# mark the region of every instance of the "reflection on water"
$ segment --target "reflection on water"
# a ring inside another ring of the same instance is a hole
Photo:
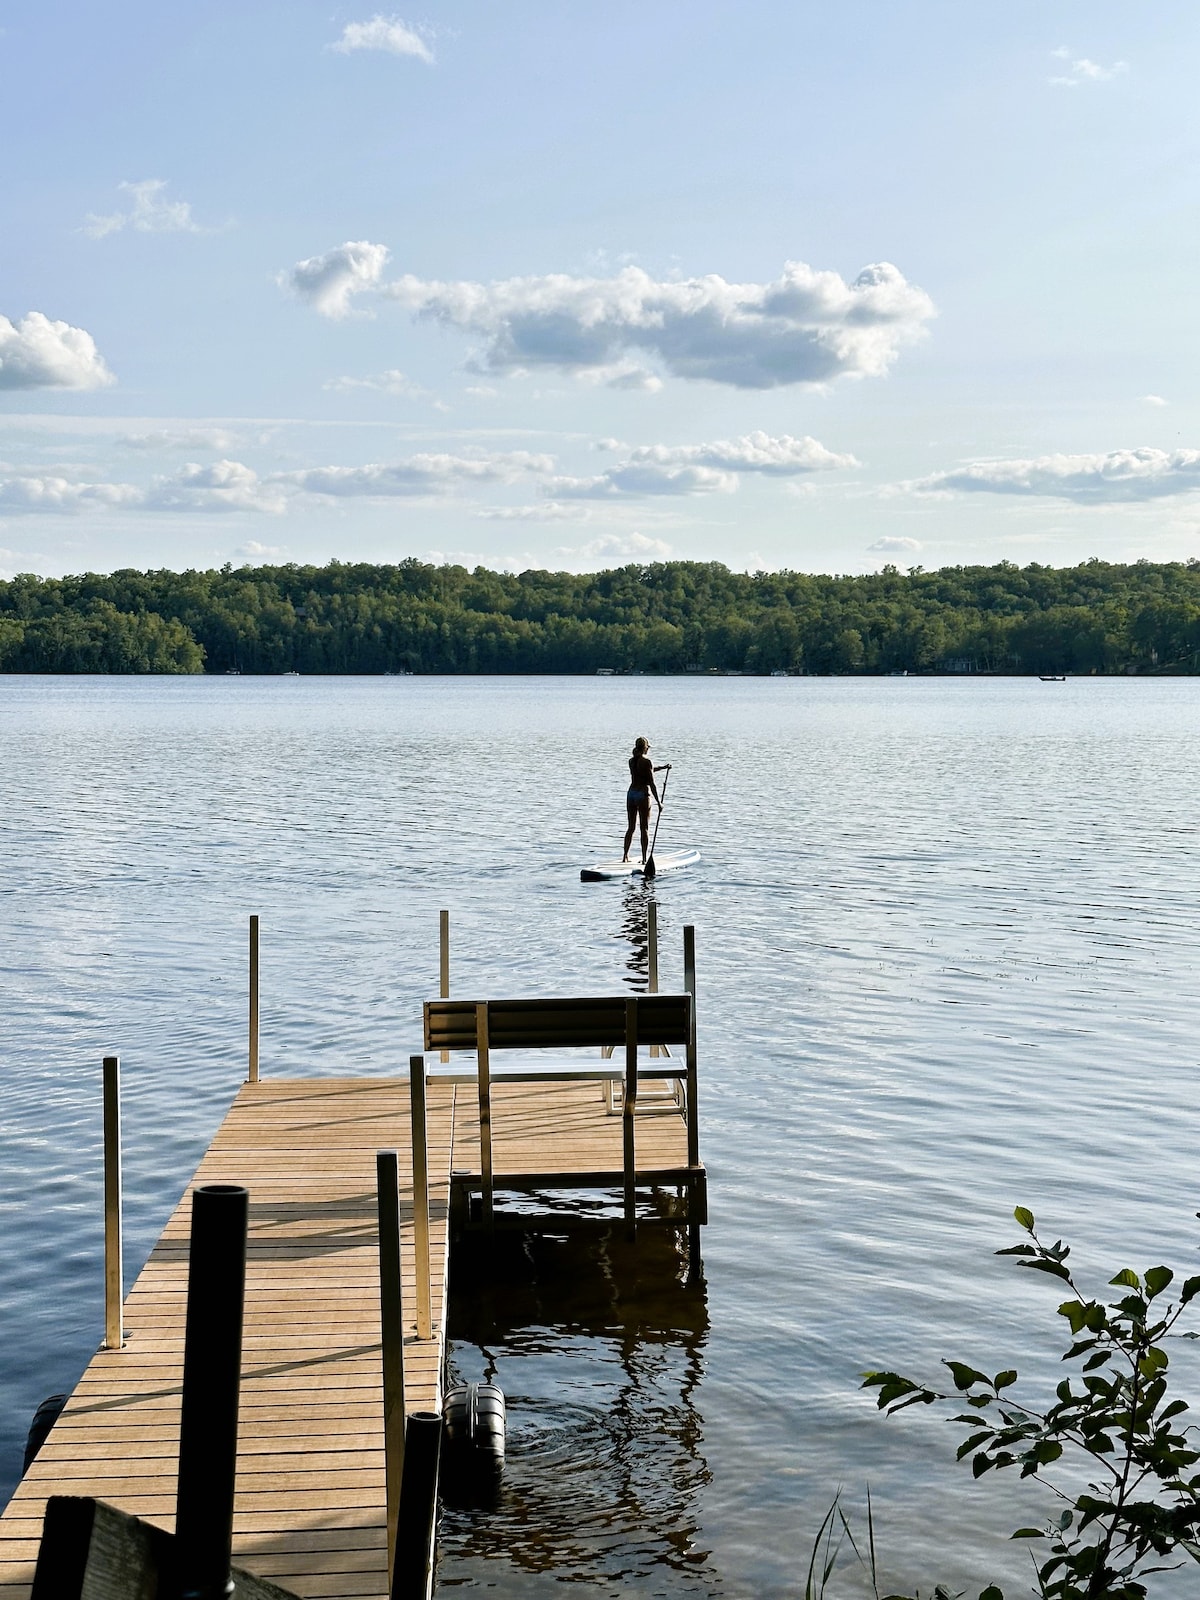
[[[656,903],[654,881],[636,877],[623,886],[620,932],[613,936],[631,947],[625,961],[627,973],[623,981],[635,990],[645,991],[649,988],[650,966],[650,942],[649,931],[650,907]]]
[[[507,1465],[495,1504],[448,1506],[441,1525],[438,1591],[477,1585],[503,1597],[559,1593],[565,1580],[577,1595],[615,1595],[632,1588],[670,1597],[701,1597],[721,1592],[708,1550],[699,1537],[699,1492],[710,1480],[697,1397],[709,1320],[703,1281],[688,1283],[686,1243],[674,1229],[650,1227],[629,1245],[619,1230],[564,1237],[501,1235],[494,1245],[457,1245],[449,1311],[451,1366],[456,1379],[498,1381],[508,1402]]]

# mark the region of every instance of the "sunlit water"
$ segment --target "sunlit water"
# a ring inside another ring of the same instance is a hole
[[[1036,1491],[954,1466],[957,1433],[926,1414],[885,1422],[857,1386],[863,1368],[887,1365],[933,1379],[942,1355],[1028,1371],[1036,1391],[1062,1376],[1055,1288],[992,1253],[1015,1240],[1012,1205],[1028,1204],[1093,1277],[1161,1261],[1196,1272],[1200,1168],[1197,1092],[1200,681],[883,679],[100,679],[0,677],[0,1069],[3,1091],[0,1263],[0,1498],[12,1488],[35,1405],[74,1381],[102,1334],[99,1060],[119,1052],[125,1080],[127,1267],[132,1280],[245,1073],[245,917],[262,916],[263,1072],[388,1074],[419,1044],[419,1002],[437,986],[437,910],[451,911],[457,992],[611,991],[641,981],[646,893],[659,905],[664,988],[680,984],[681,927],[697,926],[702,1149],[711,1176],[703,1287],[687,1289],[665,1236],[632,1259],[616,1240],[576,1261],[551,1239],[508,1264],[498,1284],[456,1310],[455,1361],[469,1378],[494,1373],[509,1397],[509,1468],[498,1506],[447,1514],[441,1588],[487,1587],[498,1596],[580,1595],[781,1597],[802,1592],[813,1536],[839,1485],[857,1517],[870,1487],[884,1584],[1027,1587],[1028,1556],[1005,1535],[1038,1512]],[[660,843],[699,845],[701,865],[643,889],[579,883],[578,867],[620,843],[627,749],[640,731],[673,766]],[[1184,1395],[1200,1391],[1200,1344],[1180,1344],[1172,1365]]]

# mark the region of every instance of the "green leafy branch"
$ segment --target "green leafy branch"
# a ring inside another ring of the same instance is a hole
[[[1066,1507],[1042,1528],[1017,1528],[1012,1538],[1049,1541],[1043,1558],[1034,1558],[1039,1593],[1048,1600],[1143,1600],[1146,1575],[1167,1570],[1158,1560],[1179,1551],[1200,1562],[1200,1473],[1190,1473],[1200,1456],[1180,1419],[1190,1410],[1185,1400],[1168,1398],[1168,1338],[1198,1336],[1175,1331],[1182,1315],[1200,1292],[1200,1275],[1186,1279],[1174,1300],[1163,1299],[1175,1276],[1167,1266],[1151,1267],[1141,1276],[1126,1267],[1109,1284],[1127,1292],[1105,1304],[1080,1292],[1068,1266],[1069,1248],[1060,1241],[1047,1245],[1038,1237],[1033,1212],[1018,1206],[1014,1214],[1029,1240],[996,1253],[1016,1257],[1019,1266],[1063,1281],[1073,1294],[1056,1308],[1069,1325],[1072,1341],[1062,1360],[1080,1363],[1078,1374],[1057,1384],[1055,1404],[1041,1412],[1012,1395],[1019,1374],[1012,1368],[989,1375],[961,1361],[945,1361],[957,1393],[946,1395],[892,1372],[867,1372],[862,1386],[877,1389],[877,1406],[891,1415],[917,1404],[964,1403],[970,1408],[950,1419],[969,1430],[956,1455],[969,1460],[976,1479],[991,1470],[1019,1467],[1021,1478],[1037,1477]],[[1090,1479],[1083,1493],[1066,1489],[1041,1474],[1065,1457],[1064,1465],[1083,1465]],[[999,1590],[985,1590],[986,1600],[997,1600]]]

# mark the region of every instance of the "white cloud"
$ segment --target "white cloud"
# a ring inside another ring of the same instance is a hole
[[[0,515],[49,514],[70,514],[86,510],[138,505],[142,497],[140,490],[133,485],[98,482],[81,482],[55,475],[20,475],[0,480]]]
[[[1153,394],[1148,394],[1142,397],[1143,403],[1156,408],[1162,408],[1169,405],[1169,401],[1163,397]]]
[[[1200,450],[1183,449],[1170,452],[1144,447],[1101,454],[1054,454],[1037,458],[969,463],[960,468],[929,476],[902,486],[919,493],[934,494],[982,492],[1007,495],[1052,497],[1080,504],[1114,504],[1144,501],[1200,490]]]
[[[91,335],[62,321],[52,321],[40,312],[32,311],[16,324],[0,314],[0,390],[50,388],[92,389],[111,385],[116,380],[99,354]]]
[[[886,372],[902,346],[919,337],[935,311],[931,299],[887,262],[868,267],[850,284],[835,273],[792,262],[777,280],[764,284],[731,284],[719,276],[659,281],[633,266],[608,279],[583,279],[561,275],[521,278],[495,283],[423,281],[409,274],[383,287],[383,292],[419,315],[484,339],[473,364],[481,371],[508,372],[551,367],[578,374],[590,372],[609,382],[632,351],[656,359],[670,375],[758,390],[793,384],[823,385],[839,377],[879,376]]]
[[[852,455],[837,455],[811,437],[771,436],[760,430],[731,441],[679,446],[652,445],[635,448],[623,462],[592,478],[554,478],[546,487],[549,494],[577,498],[609,498],[621,495],[690,494],[735,491],[741,473],[750,472],[789,477],[859,464]],[[605,440],[597,448],[617,448],[617,441]]]
[[[349,241],[321,255],[309,258],[296,264],[285,280],[292,290],[322,315],[337,320],[351,315],[351,297],[377,287],[389,255],[388,247],[364,241]]]
[[[144,433],[119,435],[115,443],[139,450],[193,450],[200,449],[227,452],[237,444],[237,437],[229,431],[216,427],[198,427],[174,430],[164,429]]]
[[[1066,74],[1049,77],[1048,82],[1055,86],[1078,87],[1084,84],[1105,82],[1128,71],[1128,63],[1119,60],[1107,68],[1085,57],[1074,58],[1068,49],[1060,48],[1051,52],[1051,56],[1070,63]]]
[[[238,556],[260,558],[266,557],[273,558],[282,556],[287,553],[288,546],[266,545],[254,540],[249,540],[235,551]]]
[[[428,395],[429,391],[409,378],[400,369],[389,369],[376,375],[360,378],[345,376],[329,380],[322,386],[327,390],[338,392],[351,392],[357,390],[375,391],[395,396],[419,397]]]
[[[562,547],[551,552],[554,557],[586,561],[605,560],[629,561],[646,560],[668,560],[673,552],[672,546],[665,541],[651,538],[636,532],[625,535],[605,535],[576,548]]]
[[[275,475],[274,481],[308,493],[332,497],[396,497],[446,494],[462,484],[514,481],[524,474],[545,475],[554,469],[552,457],[519,451],[466,457],[435,453],[417,454],[394,464],[372,464],[356,467],[322,467]]]
[[[867,547],[868,552],[886,554],[909,554],[919,552],[923,547],[920,541],[910,537],[898,536],[886,536],[877,540]]]
[[[662,378],[634,362],[620,361],[609,365],[583,369],[576,373],[578,379],[590,385],[603,385],[615,390],[656,393],[664,387]]]
[[[555,501],[546,501],[533,504],[482,508],[476,513],[481,519],[504,521],[551,521],[586,518],[588,513],[583,507],[564,505]]]
[[[335,52],[348,53],[359,51],[381,51],[401,56],[414,57],[432,65],[434,57],[427,41],[420,31],[407,25],[399,18],[377,14],[366,22],[358,22],[347,24],[340,39],[328,47]]]
[[[201,233],[209,231],[194,221],[189,202],[167,200],[164,196],[167,180],[149,179],[136,182],[121,182],[117,188],[131,197],[130,209],[106,215],[89,214],[81,230],[91,237],[98,239],[120,231],[127,227],[140,232],[180,232]]]
[[[282,512],[286,505],[286,495],[276,479],[262,480],[253,469],[237,461],[221,460],[206,466],[187,464],[174,475],[157,479],[141,501],[145,509],[157,511],[236,512],[242,511],[276,513]]]

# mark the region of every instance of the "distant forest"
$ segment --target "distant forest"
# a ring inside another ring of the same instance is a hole
[[[391,566],[350,563],[92,574],[50,580],[24,574],[0,583],[0,673],[166,673],[439,674],[644,672],[839,673],[1195,673],[1200,671],[1200,562],[1112,564],[1094,560],[1068,568],[1011,564],[829,576],[791,572],[738,574],[719,563],[663,562],[584,575],[534,570],[510,574],[409,560]]]

